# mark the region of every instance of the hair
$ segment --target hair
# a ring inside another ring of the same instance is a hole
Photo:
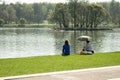
[[[91,41],[87,40],[85,41],[88,43]]]
[[[65,44],[69,45],[67,44],[69,44],[68,40],[65,40]]]

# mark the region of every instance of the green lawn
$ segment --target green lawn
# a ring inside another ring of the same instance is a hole
[[[0,59],[0,77],[11,76],[21,75],[28,74],[40,73],[49,72],[60,71],[67,70],[71,70],[87,68],[93,68],[98,67],[111,66],[120,65],[120,52],[112,52],[110,53],[99,53],[92,55],[83,55],[73,54],[69,56],[62,56],[58,55],[54,56],[41,56],[37,57],[23,58],[6,59]]]

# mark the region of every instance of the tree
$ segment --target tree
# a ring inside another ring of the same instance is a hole
[[[53,18],[54,14],[53,16],[54,11],[53,10],[49,10],[48,14],[47,19],[50,23],[55,23],[55,20]]]
[[[4,10],[0,12],[1,15],[0,18],[4,19],[5,23],[8,23],[9,14],[8,13],[6,10]]]
[[[37,3],[35,3],[33,4],[34,16],[34,21],[38,23],[38,25],[41,21],[42,13],[41,9],[42,7],[43,6]]]
[[[112,20],[114,20],[115,16],[114,18],[115,13],[114,15],[115,11],[115,0],[112,0],[110,6],[110,15],[112,16]]]
[[[90,21],[89,19],[90,27],[96,27],[107,19],[103,18],[107,16],[108,16],[109,19],[109,15],[107,11],[108,10],[106,10],[100,5],[92,4],[91,6],[90,4],[90,9],[88,8],[89,9],[88,12],[90,10],[89,14],[90,16],[89,17]]]
[[[15,22],[17,18],[16,15],[16,11],[12,5],[10,5],[6,7],[6,11],[8,12],[8,22],[10,23],[11,22]]]
[[[22,14],[25,14],[21,16],[21,17],[25,18],[28,22],[32,22],[34,16],[34,12],[31,4],[29,4],[29,5],[24,3],[23,5]]]
[[[4,20],[0,18],[0,27],[4,25],[3,24],[6,22]]]
[[[6,24],[8,21],[8,19],[9,15],[7,11],[6,12],[6,7],[7,7],[5,3],[1,4],[0,5],[0,18],[2,18],[5,22]]]
[[[20,21],[19,21],[21,25],[23,25],[27,22],[25,18],[20,18]]]
[[[69,17],[68,8],[67,4],[59,3],[57,4],[56,5],[55,10],[54,10],[52,18],[54,21],[60,25],[60,28],[65,27],[63,28],[68,28],[69,24]]]
[[[84,20],[82,20],[83,18],[83,14],[84,16],[83,12],[85,9],[86,8],[82,6],[88,3],[88,0],[69,0],[69,10],[71,17],[71,22],[74,26],[74,28],[80,26],[81,24],[81,27],[84,23]],[[80,24],[80,22],[81,22],[81,23]]]
[[[96,4],[88,4],[88,1],[76,0],[70,0],[69,4],[69,8],[71,16],[72,23],[74,24],[74,27],[78,26],[87,28],[91,27],[90,28],[96,27],[104,21],[107,20],[106,16],[109,17],[109,13],[100,5]]]
[[[119,24],[120,22],[119,23],[120,20],[119,16],[120,17],[119,13],[120,15],[120,3],[115,1],[116,0],[112,0],[110,6],[110,14],[112,18],[112,22],[116,24]]]
[[[23,18],[24,13],[23,15],[23,8],[22,3],[21,5],[18,1],[14,6],[14,8],[16,11],[17,20],[16,23],[20,21],[19,20],[22,16]]]

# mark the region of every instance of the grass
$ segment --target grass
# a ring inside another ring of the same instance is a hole
[[[28,74],[40,73],[49,72],[60,71],[69,70],[73,70],[87,68],[93,68],[98,67],[111,66],[120,65],[120,52],[112,52],[110,53],[99,53],[92,55],[81,55],[73,54],[69,56],[62,56],[58,55],[52,56],[41,56],[37,57],[23,58],[6,59],[0,59],[0,77],[10,76],[14,76]]]

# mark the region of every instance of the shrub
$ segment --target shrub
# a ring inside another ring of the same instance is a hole
[[[0,26],[4,26],[2,25],[6,22],[4,20],[0,18]]]

